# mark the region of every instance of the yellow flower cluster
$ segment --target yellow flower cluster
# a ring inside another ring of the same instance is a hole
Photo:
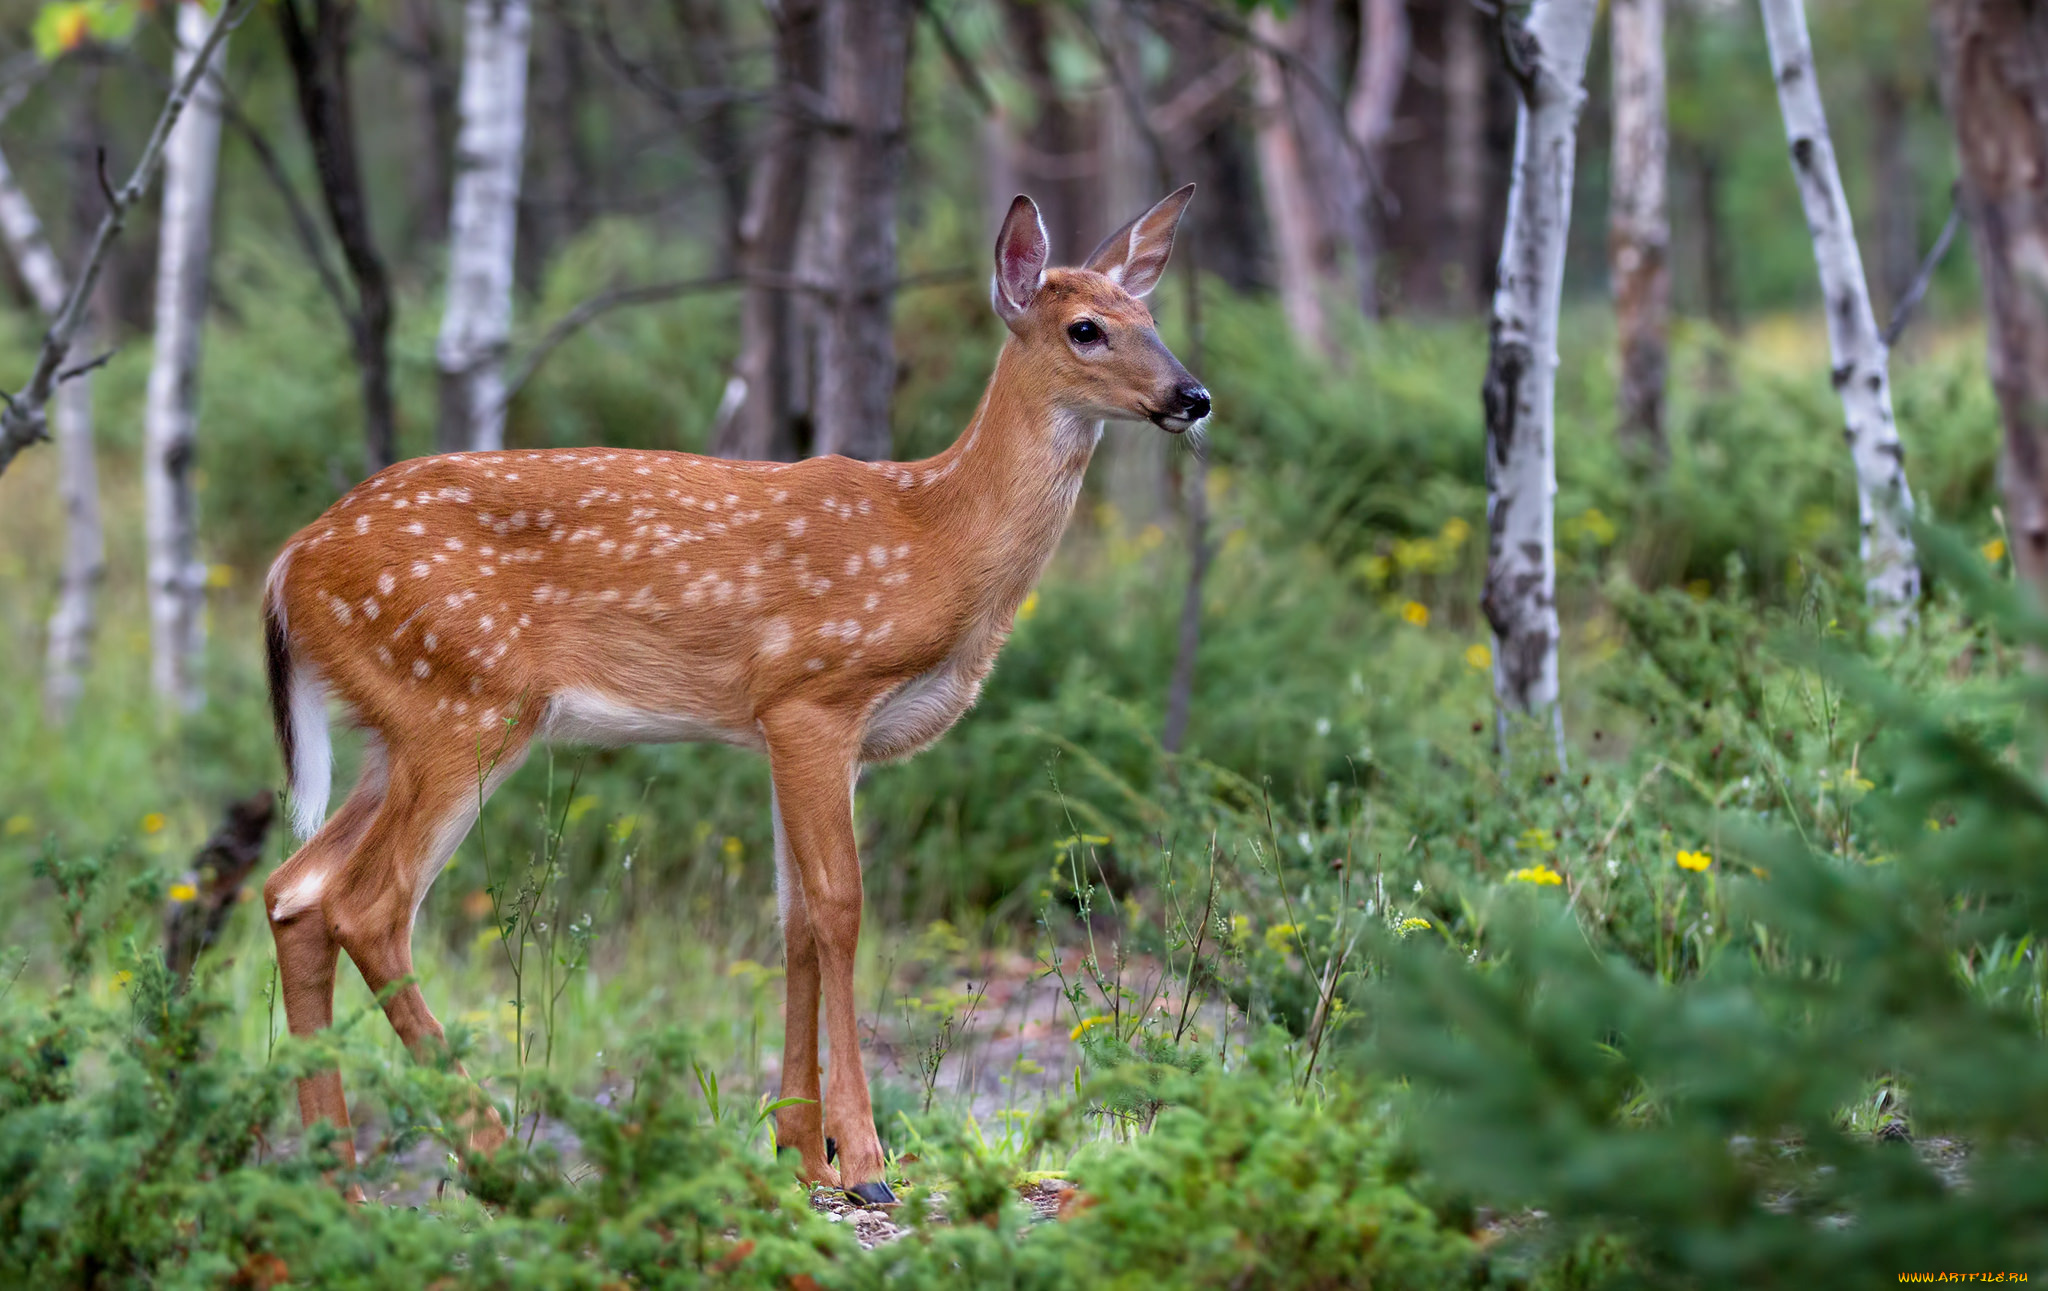
[[[1562,875],[1545,865],[1534,865],[1512,871],[1507,877],[1508,881],[1526,883],[1536,886],[1560,886],[1563,882]]]
[[[1396,927],[1396,931],[1403,939],[1412,933],[1429,929],[1433,926],[1428,919],[1420,917],[1409,917],[1401,921]]]
[[[1680,868],[1695,872],[1702,872],[1708,869],[1712,862],[1710,854],[1700,851],[1691,851],[1681,850],[1676,853],[1675,861]]]
[[[1083,1020],[1070,1031],[1070,1040],[1078,1041],[1085,1033],[1097,1027],[1111,1022],[1112,1018],[1107,1015],[1097,1015]]]

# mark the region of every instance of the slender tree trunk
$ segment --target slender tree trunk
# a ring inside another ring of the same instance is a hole
[[[1251,51],[1254,80],[1255,141],[1265,207],[1273,243],[1282,309],[1297,342],[1319,354],[1330,355],[1334,349],[1324,311],[1316,251],[1323,236],[1288,104],[1285,75],[1278,58],[1262,48]],[[1253,29],[1264,41],[1276,46],[1293,47],[1292,19],[1284,23],[1263,6],[1252,15]]]
[[[1560,697],[1558,660],[1559,620],[1555,602],[1554,494],[1554,392],[1559,308],[1572,195],[1576,125],[1584,99],[1583,77],[1598,0],[1538,0],[1509,41],[1524,61],[1508,213],[1490,321],[1490,354],[1483,390],[1487,438],[1489,560],[1481,606],[1495,633],[1494,680],[1503,738],[1507,713],[1555,710]],[[1560,725],[1557,757],[1564,760]]]
[[[56,387],[53,429],[59,453],[59,487],[64,515],[64,554],[56,603],[48,627],[44,707],[53,724],[67,720],[81,692],[96,623],[96,593],[104,574],[104,551],[93,442],[91,377],[79,376]],[[62,308],[69,288],[63,270],[48,241],[44,228],[4,156],[0,156],[0,236],[40,312],[52,319]],[[82,328],[67,358],[68,363],[86,357],[91,345],[90,328]]]
[[[1897,312],[1897,307],[1917,273],[1921,256],[1919,228],[1919,190],[1908,137],[1908,104],[1905,89],[1894,75],[1879,75],[1871,87],[1871,118],[1875,205],[1878,230],[1879,280],[1887,317]]]
[[[1881,636],[1898,635],[1915,619],[1921,579],[1910,529],[1914,509],[1891,405],[1887,352],[1872,311],[1849,208],[1837,168],[1820,94],[1801,0],[1762,0],[1762,9],[1791,157],[1818,265],[1833,364],[1832,379],[1842,403],[1846,436],[1856,469],[1863,569],[1873,629]]]
[[[2048,12],[2026,0],[1936,0],[1934,8],[1944,96],[1956,132],[1961,173],[1960,194],[1983,284],[1990,374],[2006,430],[2001,474],[2006,518],[2016,572],[2048,604],[2048,189],[2042,182],[2048,174]]]
[[[579,118],[589,99],[584,55],[575,23],[563,9],[545,5],[535,13],[528,92],[528,135],[521,182],[516,251],[518,287],[533,295],[543,288],[546,270],[556,251],[584,228],[596,204],[596,176]]]
[[[212,59],[216,70],[204,80],[166,143],[162,219],[159,234],[154,341],[144,418],[144,481],[148,592],[152,630],[152,683],[158,698],[188,713],[203,703],[205,567],[199,556],[193,466],[195,452],[199,362],[205,312],[222,110],[214,77],[225,64],[226,45]],[[209,24],[204,8],[189,1],[176,5],[176,75],[185,75]]]
[[[278,0],[274,6],[282,40],[293,74],[299,111],[310,142],[323,198],[357,295],[357,309],[351,336],[364,404],[366,472],[374,473],[396,459],[396,421],[389,356],[393,303],[388,273],[373,236],[358,157],[348,66],[349,47],[357,9],[354,0]],[[300,9],[310,3],[310,26]]]
[[[1410,36],[1405,0],[1360,0],[1358,52],[1351,90],[1346,103],[1345,124],[1368,166],[1361,168],[1349,154],[1344,160],[1353,177],[1352,188],[1355,203],[1357,266],[1360,308],[1367,317],[1376,318],[1381,315],[1379,262],[1385,241],[1376,186],[1384,180],[1387,144],[1408,65]]]
[[[488,451],[503,448],[505,404],[503,362],[509,341],[519,191],[525,138],[526,90],[531,14],[528,0],[467,0],[454,195],[451,210],[447,301],[437,347],[440,376],[440,413],[436,440],[441,451]]]
[[[1443,101],[1444,222],[1439,234],[1437,262],[1448,270],[1443,288],[1454,310],[1477,302],[1484,253],[1483,234],[1485,192],[1487,55],[1483,45],[1480,15],[1471,5],[1451,5],[1444,15]]]
[[[797,372],[806,342],[797,329],[797,302],[790,293],[758,280],[765,274],[790,275],[797,267],[810,174],[810,155],[814,134],[805,105],[822,87],[819,0],[785,0],[773,13],[775,25],[776,107],[751,183],[738,246],[738,267],[755,279],[746,286],[741,302],[740,347],[733,379],[738,403],[714,434],[713,451],[726,457],[748,460],[789,460],[799,451],[795,422]]]
[[[1619,427],[1625,445],[1642,460],[1659,463],[1665,455],[1664,405],[1669,307],[1666,93],[1664,42],[1664,0],[1614,0],[1611,23],[1614,116],[1610,224],[1610,265],[1620,354]]]
[[[892,443],[890,409],[897,374],[891,326],[897,261],[896,207],[906,152],[905,106],[912,0],[824,0],[825,96],[833,124],[818,150],[819,259],[834,275],[819,337],[815,406],[816,452],[873,460],[888,457]]]

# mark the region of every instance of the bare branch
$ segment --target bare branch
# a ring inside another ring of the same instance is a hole
[[[1896,345],[1929,287],[1933,274],[1946,253],[1959,226],[1961,207],[1952,188],[1950,212],[1935,242],[1918,269],[1912,281],[1895,306],[1893,316],[1881,336],[1887,349]]]
[[[997,109],[996,99],[985,78],[932,0],[915,0],[917,7],[933,28],[943,52],[957,79],[973,99],[984,116],[993,115]]]
[[[59,384],[87,374],[106,365],[118,351],[118,347],[106,351],[95,358],[60,371],[56,376],[53,384]]]
[[[111,194],[110,206],[97,228],[83,265],[74,277],[69,295],[51,324],[28,382],[16,393],[0,417],[0,473],[26,447],[47,437],[45,408],[57,382],[59,370],[83,319],[86,304],[97,284],[113,242],[123,228],[130,211],[144,195],[160,163],[165,142],[212,62],[212,55],[224,39],[250,12],[255,0],[231,0],[209,30],[188,72],[168,97],[135,168],[121,189]]]

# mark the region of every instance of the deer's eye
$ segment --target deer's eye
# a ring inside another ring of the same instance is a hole
[[[1071,341],[1077,345],[1090,345],[1103,340],[1103,332],[1099,325],[1092,319],[1081,319],[1071,324],[1066,330]]]

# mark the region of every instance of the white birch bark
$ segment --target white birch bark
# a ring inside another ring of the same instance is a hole
[[[466,0],[453,203],[450,218],[447,301],[437,346],[441,390],[437,443],[444,452],[502,448],[505,394],[503,368],[511,323],[515,241],[524,144],[531,10],[529,0]]]
[[[1554,497],[1556,489],[1553,408],[1559,309],[1572,191],[1576,126],[1585,96],[1582,84],[1598,0],[1537,0],[1522,27],[1509,34],[1521,70],[1517,133],[1506,224],[1490,323],[1490,356],[1483,389],[1487,430],[1489,554],[1482,608],[1495,633],[1494,682],[1503,733],[1507,713],[1555,709],[1559,696],[1559,621],[1555,603]]]
[[[199,555],[193,465],[196,443],[197,389],[221,124],[217,77],[227,55],[224,43],[213,57],[214,71],[204,79],[166,142],[162,221],[160,230],[152,365],[146,393],[143,464],[148,595],[152,633],[152,684],[157,696],[185,711],[195,711],[203,701],[202,671],[205,637],[205,566]],[[206,34],[208,19],[199,3],[177,3],[175,75],[184,76]]]
[[[66,720],[81,693],[96,622],[96,592],[105,572],[104,548],[93,441],[91,377],[79,376],[56,386],[53,428],[59,455],[59,488],[64,515],[63,561],[56,601],[48,626],[44,699],[45,710],[53,724]],[[64,308],[69,289],[64,272],[49,243],[40,219],[5,159],[0,154],[0,236],[44,317],[54,319]],[[92,339],[83,325],[66,358],[74,362],[88,351]]]
[[[1321,295],[1315,259],[1320,227],[1287,100],[1285,74],[1278,58],[1263,48],[1252,49],[1255,145],[1263,200],[1274,243],[1280,300],[1289,328],[1300,343],[1326,356],[1333,348]],[[1261,7],[1252,15],[1252,28],[1267,44],[1291,46],[1291,33],[1268,7]]]
[[[1838,170],[1815,73],[1802,0],[1760,0],[1793,168],[1817,261],[1833,367],[1832,380],[1841,402],[1857,482],[1861,556],[1873,631],[1882,636],[1896,636],[1915,620],[1921,582],[1910,526],[1914,508],[1892,409],[1886,348],[1874,318],[1850,212]]]

